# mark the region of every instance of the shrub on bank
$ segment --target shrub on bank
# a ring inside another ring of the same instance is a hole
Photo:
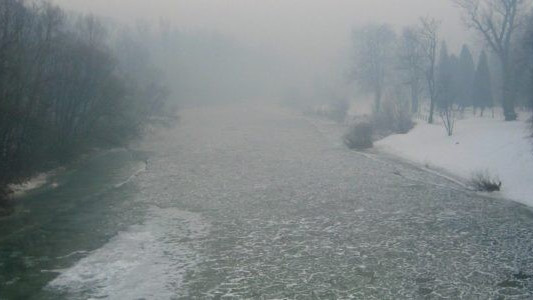
[[[351,149],[365,149],[373,147],[373,128],[371,123],[366,122],[362,122],[351,126],[347,133],[343,136],[344,143]]]
[[[382,109],[378,112],[375,112],[372,120],[374,128],[380,135],[399,134],[404,134],[410,131],[414,127],[414,123],[412,120],[410,111],[408,107],[399,103],[395,101],[387,101],[382,105]]]
[[[477,191],[488,192],[493,192],[501,190],[502,183],[497,177],[491,176],[488,171],[478,171],[473,174],[470,183],[473,188]]]

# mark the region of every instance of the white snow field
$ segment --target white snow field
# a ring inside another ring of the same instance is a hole
[[[444,127],[440,124],[431,125],[419,120],[413,130],[404,135],[393,135],[379,141],[375,145],[378,150],[407,159],[431,169],[440,169],[465,179],[469,180],[475,172],[483,172],[488,171],[492,176],[497,177],[502,181],[502,187],[501,196],[533,207],[533,141],[530,137],[530,128],[525,115],[521,120],[513,122],[503,122],[501,118],[483,117],[473,117],[457,120],[455,132],[451,137],[447,136]]]

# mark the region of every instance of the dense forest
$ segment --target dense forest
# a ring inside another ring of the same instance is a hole
[[[93,16],[72,15],[47,2],[28,2],[21,0],[1,0],[0,6],[0,206],[6,206],[9,193],[8,185],[26,180],[37,173],[68,162],[92,150],[123,146],[133,138],[139,135],[156,114],[168,113],[166,102],[168,91],[162,83],[158,71],[153,69],[149,53],[135,35],[126,29],[112,29]]]

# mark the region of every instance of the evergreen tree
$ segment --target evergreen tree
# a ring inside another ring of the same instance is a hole
[[[491,78],[490,71],[488,65],[488,61],[486,53],[483,51],[481,54],[477,68],[474,83],[473,90],[474,108],[479,108],[481,111],[480,115],[483,116],[484,109],[493,107],[493,99],[491,83]]]
[[[476,68],[472,55],[467,45],[463,45],[461,53],[459,59],[459,69],[457,75],[458,89],[457,100],[457,104],[463,109],[473,105],[472,92],[473,94],[472,88],[474,81],[475,74]]]
[[[447,46],[445,42],[443,42],[441,48],[437,73],[437,106],[439,110],[445,110],[449,109],[452,105],[454,101],[453,74],[453,65],[452,60],[448,54]]]
[[[450,95],[452,102],[451,104],[459,104],[459,99],[458,99],[462,86],[461,77],[460,79],[461,70],[460,59],[457,55],[453,54],[449,56],[449,64],[451,80],[449,95]]]

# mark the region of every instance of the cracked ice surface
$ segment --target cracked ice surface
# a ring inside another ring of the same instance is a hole
[[[339,142],[342,129],[333,124],[310,120],[274,109],[273,108],[203,108],[184,111],[182,121],[175,129],[152,137],[146,149],[153,152],[147,172],[138,179],[149,202],[162,208],[174,207],[200,214],[210,225],[209,233],[190,246],[200,261],[188,270],[180,289],[187,289],[187,298],[340,299],[397,299],[401,298],[458,299],[525,299],[533,297],[533,213],[526,207],[504,200],[479,197],[444,179],[392,160],[348,151]]]

